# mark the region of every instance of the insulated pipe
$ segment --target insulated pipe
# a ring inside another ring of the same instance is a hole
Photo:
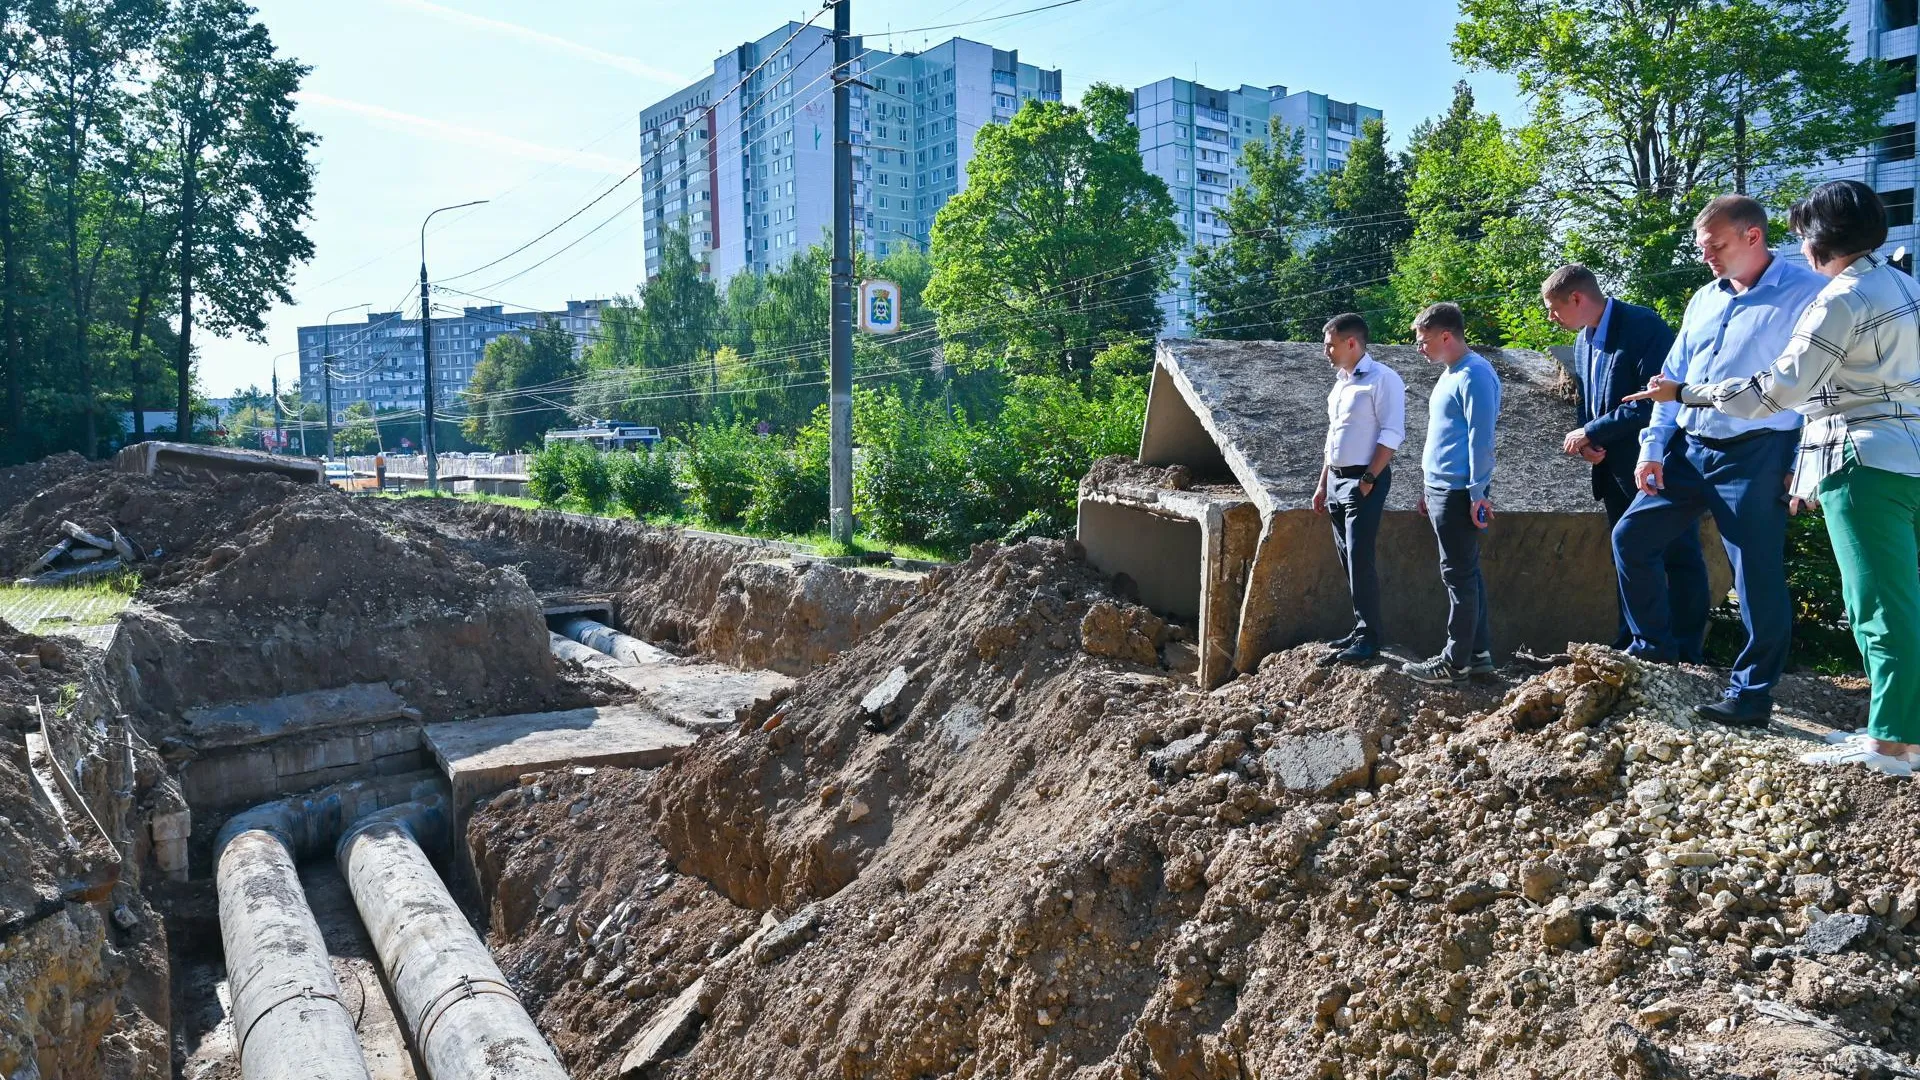
[[[437,797],[376,812],[349,828],[339,841],[336,857],[402,1011],[415,1051],[434,1080],[567,1080],[567,1074],[448,891],[419,844],[419,835],[443,835],[447,827],[445,803]]]
[[[322,936],[304,894],[287,841],[266,828],[248,828],[222,840],[216,860],[221,932],[231,990],[235,1038],[243,1080],[371,1080],[355,1030],[355,1019],[341,1000]]]
[[[575,662],[587,667],[602,666],[613,666],[614,662],[610,656],[557,633],[549,631],[550,650],[555,657]]]
[[[622,633],[597,621],[583,617],[570,617],[561,622],[557,632],[582,644],[631,664],[643,665],[667,662],[675,659],[673,655],[646,642]]]
[[[342,1003],[325,944],[299,881],[294,858],[323,851],[349,820],[379,806],[438,791],[438,778],[395,777],[336,785],[310,795],[264,804],[230,818],[216,839],[215,857],[221,933],[232,996],[234,1029],[243,1080],[370,1080],[353,1018]]]

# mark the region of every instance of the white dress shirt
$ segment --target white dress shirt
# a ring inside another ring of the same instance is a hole
[[[1328,396],[1329,427],[1325,448],[1325,465],[1334,468],[1370,465],[1377,445],[1397,450],[1403,440],[1405,425],[1405,386],[1399,373],[1364,354],[1350,373],[1336,369],[1336,377]]]

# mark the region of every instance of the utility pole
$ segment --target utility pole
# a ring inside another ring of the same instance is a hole
[[[274,442],[276,447],[284,448],[284,433],[282,427],[281,416],[282,402],[278,388],[277,369],[277,357],[273,363],[272,380],[272,390],[274,425],[275,437]]]
[[[830,536],[837,544],[850,544],[853,538],[851,428],[851,384],[854,289],[851,250],[852,218],[852,167],[850,109],[851,55],[850,0],[834,0],[834,86],[833,97],[834,159],[833,250],[831,268],[830,415]]]
[[[438,483],[434,436],[434,386],[431,335],[431,315],[430,290],[425,247],[425,234],[427,226],[433,216],[441,212],[484,204],[489,201],[483,199],[439,208],[432,211],[423,219],[420,231],[420,310],[423,359],[423,406],[422,451],[425,456],[427,488],[429,492],[438,492]]]

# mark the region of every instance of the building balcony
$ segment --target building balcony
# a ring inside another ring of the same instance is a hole
[[[1224,131],[1228,129],[1228,116],[1225,112],[1197,107],[1193,111],[1193,115],[1196,125],[1214,128]]]

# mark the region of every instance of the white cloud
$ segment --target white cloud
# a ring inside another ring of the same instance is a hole
[[[456,23],[505,35],[540,44],[647,79],[665,84],[680,85],[695,81],[678,73],[653,66],[632,58],[610,52],[518,24],[464,12],[425,0],[387,0],[392,4],[422,12]]]
[[[470,147],[495,151],[519,158],[550,163],[597,173],[625,174],[633,168],[634,163],[591,152],[558,148],[530,142],[492,131],[471,128],[372,104],[340,98],[303,88],[295,95],[303,105],[338,109],[364,116],[388,127]]]

